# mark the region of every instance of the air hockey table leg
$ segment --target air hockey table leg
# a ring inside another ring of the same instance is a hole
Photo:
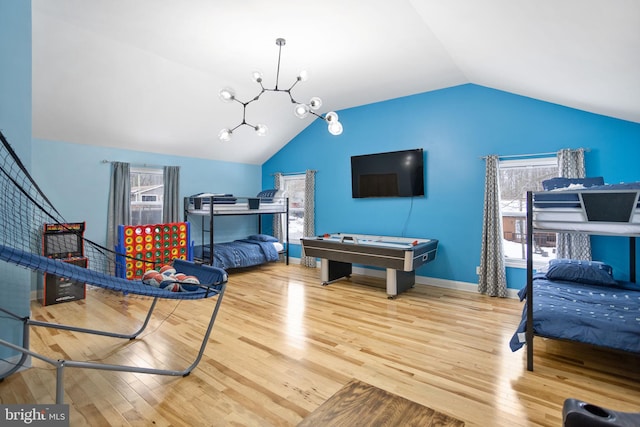
[[[347,278],[351,276],[352,272],[352,264],[338,261],[334,261],[325,259],[321,259],[321,279],[323,286],[325,286],[339,279],[343,278]]]
[[[388,299],[394,299],[399,294],[411,288],[415,285],[415,271],[403,271],[387,268],[386,271],[386,284]]]

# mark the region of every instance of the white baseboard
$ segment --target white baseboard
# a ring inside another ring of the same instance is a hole
[[[416,276],[416,284],[422,284],[432,286],[478,293],[478,285],[474,283],[447,280],[443,279],[434,278],[423,276]],[[513,298],[518,299],[518,289],[507,289],[507,294],[508,298]]]
[[[426,285],[455,290],[478,293],[478,285],[475,283],[456,281],[416,275],[416,284],[421,285]],[[386,279],[386,271],[359,267],[353,267],[352,272],[356,274]],[[508,289],[508,298],[518,298],[518,289]],[[290,258],[290,263],[295,263],[300,264],[300,258]],[[318,265],[317,267],[319,270],[321,261],[318,261]]]

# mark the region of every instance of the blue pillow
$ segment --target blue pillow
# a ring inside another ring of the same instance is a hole
[[[278,239],[272,236],[264,234],[257,234],[253,235],[250,235],[247,239],[265,242],[278,242]]]
[[[548,191],[556,189],[566,188],[573,184],[576,185],[582,185],[586,188],[594,186],[604,185],[604,177],[578,178],[571,178],[557,177],[542,181],[543,190]]]
[[[617,283],[613,277],[612,268],[611,266],[598,261],[590,261],[566,259],[552,259],[549,263],[549,267],[546,273],[546,277],[551,280],[562,280],[597,285],[616,285]]]

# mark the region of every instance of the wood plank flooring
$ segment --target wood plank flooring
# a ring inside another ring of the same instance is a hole
[[[359,276],[322,287],[318,270],[278,263],[232,274],[208,347],[200,365],[186,378],[68,368],[65,373],[65,403],[70,404],[71,426],[240,426],[294,426],[354,378],[466,422],[466,426],[560,426],[563,400],[571,397],[620,411],[640,411],[640,357],[578,344],[535,338],[535,372],[527,372],[524,350],[512,353],[507,344],[519,321],[522,307],[518,300],[493,298],[474,293],[419,285],[393,300],[387,300],[382,279]],[[183,369],[195,356],[213,305],[211,301],[161,301],[147,330],[135,341],[75,334],[65,331],[32,327],[31,348],[50,357]],[[32,305],[32,318],[91,327],[107,325],[113,330],[132,331],[144,317],[150,300],[134,296],[126,297],[91,287],[86,300],[44,307],[35,301]],[[55,370],[36,359],[32,367],[0,382],[0,402],[4,404],[55,402]]]

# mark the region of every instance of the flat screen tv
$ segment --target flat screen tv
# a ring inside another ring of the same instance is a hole
[[[385,197],[405,197],[424,196],[424,171],[423,148],[355,156],[351,156],[352,188],[352,198]]]

